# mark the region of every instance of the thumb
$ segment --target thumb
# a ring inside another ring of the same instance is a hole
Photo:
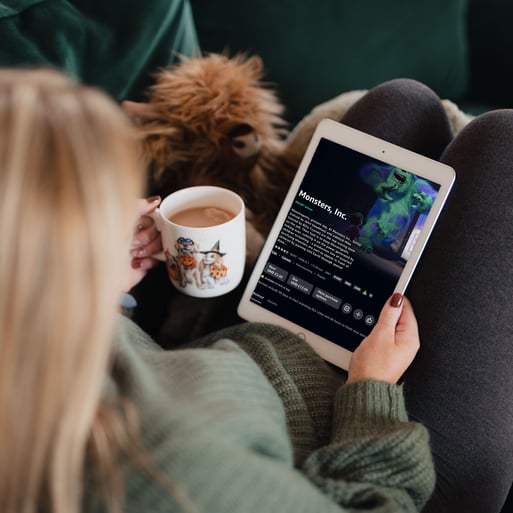
[[[396,292],[388,300],[383,307],[378,320],[378,323],[382,328],[395,330],[403,309],[404,297],[400,292]]]

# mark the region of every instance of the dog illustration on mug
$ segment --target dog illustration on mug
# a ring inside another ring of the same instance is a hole
[[[179,237],[175,243],[176,255],[172,255],[169,251],[166,251],[166,257],[168,272],[171,278],[179,283],[181,287],[185,287],[189,283],[193,284],[195,283],[197,287],[201,287],[201,283],[196,256],[199,250],[198,246],[191,238],[185,237]]]
[[[218,241],[210,250],[200,251],[198,246],[191,238],[185,237],[180,237],[175,242],[176,255],[172,255],[169,251],[165,251],[168,272],[171,279],[178,282],[181,287],[186,287],[187,283],[194,284],[200,289],[209,288],[214,288],[217,283],[227,283],[226,277],[228,270],[222,259],[227,254],[220,251],[220,242]],[[197,253],[203,255],[199,263],[196,257]]]
[[[222,257],[227,254],[220,251],[220,243],[218,240],[215,245],[209,251],[200,251],[203,256],[199,263],[200,274],[203,288],[213,288],[218,283],[226,283],[227,268],[224,264]]]

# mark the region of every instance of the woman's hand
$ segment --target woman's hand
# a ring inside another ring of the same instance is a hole
[[[420,346],[417,323],[411,304],[406,298],[398,293],[394,293],[385,305],[382,310],[379,318],[371,333],[365,338],[353,354],[349,366],[347,383],[363,380],[373,380],[393,383],[397,382],[413,360]]]
[[[126,289],[128,291],[140,282],[145,275],[147,271],[156,265],[158,261],[152,256],[162,250],[162,244],[160,234],[157,229],[153,220],[149,215],[159,206],[161,199],[158,195],[150,198],[138,200],[136,205],[137,221],[130,249],[131,264]]]

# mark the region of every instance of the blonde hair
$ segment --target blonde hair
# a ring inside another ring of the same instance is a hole
[[[112,461],[111,446],[101,442],[109,431],[109,407],[102,406],[102,392],[111,354],[111,343],[124,275],[123,259],[128,263],[128,247],[136,198],[142,194],[144,174],[139,159],[139,147],[128,121],[115,103],[97,90],[76,85],[56,71],[2,70],[0,74],[0,230],[3,240],[0,251],[0,500],[3,513],[35,513],[40,507],[53,513],[75,513],[80,511],[83,471],[88,445],[96,446],[99,463]]]

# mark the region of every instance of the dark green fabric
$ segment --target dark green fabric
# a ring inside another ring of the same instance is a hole
[[[513,17],[513,2],[502,0],[470,0],[468,12],[468,30],[471,86],[469,92],[469,99],[474,105],[470,105],[474,112],[481,112],[497,107],[509,108],[513,107],[513,90],[512,86],[513,78],[512,62],[513,52],[513,31],[511,25]]]
[[[24,10],[28,8],[46,0],[7,0],[0,2],[0,18],[11,16],[18,14]]]
[[[265,0],[250,2],[235,0],[191,0],[201,46],[204,51],[247,51],[261,56],[268,71],[267,78],[276,84],[281,97],[288,109],[287,119],[295,123],[316,105],[348,90],[369,88],[385,80],[401,77],[413,78],[424,82],[443,97],[457,99],[465,89],[467,73],[465,26],[466,0],[434,0],[418,2],[407,0],[327,0],[320,2],[316,0]]]
[[[0,0],[0,66],[50,66],[65,70],[85,83],[99,86],[117,99],[140,98],[142,91],[152,82],[152,75],[157,69],[175,60],[176,54],[192,55],[197,49],[197,38],[188,0],[124,0],[120,1],[62,0]]]

